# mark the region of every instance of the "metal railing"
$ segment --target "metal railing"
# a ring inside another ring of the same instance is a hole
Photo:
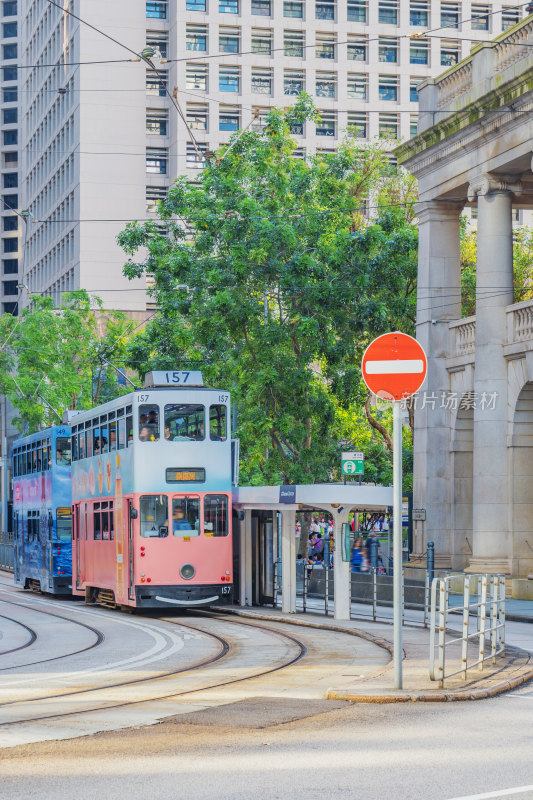
[[[465,681],[467,670],[478,666],[482,671],[485,661],[491,659],[493,664],[497,656],[505,652],[505,577],[498,575],[469,575],[457,574],[433,579],[431,590],[431,610],[429,676],[442,687],[445,679],[461,674]],[[447,630],[450,615],[460,615],[462,619],[462,631]],[[476,622],[475,630],[471,630],[472,622]]]
[[[5,570],[14,571],[14,546],[13,533],[4,532],[0,532],[0,568]]]

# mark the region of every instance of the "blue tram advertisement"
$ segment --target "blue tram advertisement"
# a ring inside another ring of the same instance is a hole
[[[71,430],[69,426],[55,426],[15,440],[12,451],[13,497],[13,517],[15,552],[15,582],[24,588],[55,594],[70,594],[72,585],[71,463]]]

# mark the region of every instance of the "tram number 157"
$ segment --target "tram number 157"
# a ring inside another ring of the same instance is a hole
[[[221,589],[221,593],[224,595],[230,594],[231,590],[230,586],[222,586]]]

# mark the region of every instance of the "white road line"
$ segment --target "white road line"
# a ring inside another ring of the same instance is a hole
[[[520,699],[533,700],[533,695],[519,694],[508,694],[510,695],[506,695],[511,698]]]
[[[410,373],[419,374],[424,371],[424,363],[422,359],[398,360],[391,360],[369,361],[364,364],[364,371],[368,374],[403,374]]]
[[[491,792],[465,796],[451,798],[448,800],[490,800],[492,797],[494,800],[513,795],[524,794],[522,793],[533,791],[533,785],[524,786]]]

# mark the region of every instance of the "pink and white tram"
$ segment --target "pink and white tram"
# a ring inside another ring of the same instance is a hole
[[[232,547],[231,524],[232,451],[229,431],[230,393],[204,387],[200,372],[173,371],[149,373],[144,387],[72,418],[73,594],[84,596],[88,602],[135,607],[199,606],[232,601]]]

